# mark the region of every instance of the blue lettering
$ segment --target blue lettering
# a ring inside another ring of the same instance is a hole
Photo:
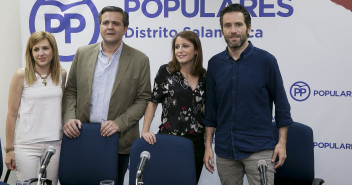
[[[329,143],[329,147],[332,149],[334,149],[334,144],[333,143]]]
[[[205,13],[205,0],[201,0],[201,6],[200,13],[200,17],[215,17],[215,13]]]
[[[255,37],[258,38],[263,38],[263,31],[258,29],[257,31],[256,29]]]
[[[86,23],[85,19],[82,15],[73,13],[68,13],[63,16],[59,14],[45,14],[45,30],[52,33],[58,33],[63,31],[64,29],[65,31],[65,43],[71,43],[71,33],[76,33],[80,32],[85,29]],[[52,28],[52,20],[55,19],[59,21],[60,23],[61,24],[57,27]],[[79,21],[79,25],[76,27],[71,27],[71,20],[77,20]]]
[[[173,29],[169,31],[171,32],[169,34],[171,38],[172,36],[172,38],[176,36],[177,32],[177,31]]]
[[[69,14],[65,14],[65,18],[67,21],[68,22],[67,27],[65,33],[65,41],[66,43],[70,43],[71,41],[71,33],[76,33],[80,32],[85,29],[86,23],[85,19],[82,15],[78,14],[70,13]],[[73,20],[71,19],[75,19],[79,21],[80,23],[78,27],[71,27],[70,20]]]
[[[164,17],[168,17],[169,16],[169,12],[174,11],[176,11],[180,6],[180,2],[178,0],[165,0],[164,9]],[[174,7],[170,7],[169,4],[170,1],[174,2],[175,4],[175,6]]]
[[[218,12],[217,17],[220,17],[220,13],[222,9],[226,7],[228,5],[233,4],[231,0],[223,0],[223,1]]]
[[[333,148],[337,149],[341,149],[339,148],[338,148],[336,143],[333,143],[333,147],[331,148],[335,149]]]
[[[186,10],[186,0],[182,0],[181,10],[183,15],[186,17],[194,17],[198,14],[199,10],[199,2],[198,0],[194,0],[194,11],[192,13],[188,13]]]
[[[262,17],[275,17],[275,13],[264,13],[264,9],[270,9],[268,8],[273,9],[274,7],[274,5],[272,4],[264,4],[264,0],[260,0],[259,3],[259,16]]]
[[[252,4],[251,6],[246,6],[245,3],[246,0],[240,0],[240,4],[241,4],[246,7],[246,8],[251,15],[253,17],[257,17],[256,12],[255,14],[254,10],[257,6],[257,1],[255,0],[249,0],[253,3]]]
[[[330,147],[328,146],[331,144],[328,143],[324,143],[324,148]]]
[[[221,29],[213,29],[215,30],[209,29],[205,29],[205,27],[203,26],[199,29],[192,29],[189,27],[184,27],[183,31],[190,30],[196,33],[199,37],[204,38],[204,37],[207,38],[213,38],[222,37]]]
[[[324,148],[324,143],[320,142],[318,145],[319,148]]]
[[[325,94],[323,95],[328,96],[329,95],[331,91],[325,90]]]
[[[335,90],[314,90],[314,96],[319,95],[319,96],[323,96],[340,97],[351,97],[352,93],[352,91],[343,91],[339,92]],[[295,95],[299,93],[300,93],[296,88],[294,92]]]
[[[318,94],[318,91],[316,90],[314,90],[314,94],[313,92],[314,96]]]
[[[294,88],[294,96],[297,96],[297,94],[300,94],[300,97],[302,97],[302,95],[306,93],[306,89],[302,88]]]
[[[276,14],[282,17],[288,17],[292,15],[294,11],[293,7],[290,5],[283,3],[283,0],[278,0],[278,6],[288,10],[288,12],[286,13],[284,13],[280,11]],[[292,0],[288,0],[290,1]]]
[[[150,28],[139,30],[139,29],[137,26],[134,30],[132,27],[129,27],[125,35],[125,38],[130,38],[134,36],[136,37],[134,38],[163,38],[174,37],[177,33],[177,31],[173,29],[169,31],[168,29],[164,27],[160,27],[157,29],[150,29]]]
[[[228,5],[233,4],[232,0],[222,0],[219,10],[217,14],[210,12],[206,12],[206,2],[210,2],[205,0],[193,0],[193,10],[190,10],[190,7],[187,7],[186,0],[163,0],[165,1],[157,0],[143,0],[141,3],[141,0],[125,0],[125,11],[129,13],[139,11],[137,10],[142,9],[142,13],[149,18],[154,18],[160,16],[164,10],[163,17],[169,17],[169,12],[175,12],[181,8],[181,12],[183,16],[190,18],[191,17],[195,17],[198,15],[201,17],[219,17],[222,9]],[[238,0],[240,4],[246,7],[252,17],[258,17],[254,10],[259,10],[259,17],[276,17],[274,16],[288,17],[292,15],[294,11],[293,7],[286,2],[292,0],[278,0],[276,4],[265,4],[265,0]],[[151,2],[156,3],[157,7],[156,12],[152,13],[150,9],[148,12],[147,5]],[[269,12],[265,11],[270,9],[270,10],[274,11],[275,6],[280,7],[287,11]],[[190,1],[192,0],[188,0],[188,5],[191,6]],[[187,12],[187,10],[190,11],[192,12]]]
[[[130,27],[129,26],[126,32],[125,37],[126,38],[130,38],[134,36],[134,30]]]
[[[168,38],[168,34],[167,36],[168,31],[165,27],[163,30],[164,36],[164,38]],[[161,38],[161,34],[159,34],[160,36]],[[161,27],[158,28],[161,29]]]
[[[126,0],[125,2],[125,6],[124,8],[126,12],[134,12],[138,10],[140,6],[140,4],[139,0]],[[130,5],[130,2],[134,2],[135,4],[135,6],[133,7],[128,6]]]
[[[342,96],[346,96],[344,91],[342,91],[340,95]]]
[[[139,30],[138,32],[138,27],[136,27],[136,38],[140,37],[139,36],[139,32],[138,34]]]
[[[63,31],[65,29],[65,25],[60,23],[63,22],[64,18],[65,17],[59,14],[46,14],[44,15],[45,17],[45,30],[52,33],[57,33]],[[52,24],[51,24],[53,19],[59,20],[60,24],[59,26],[55,28],[56,27],[52,27]]]
[[[146,30],[141,30],[140,34],[140,38],[145,38],[146,34],[145,35]]]
[[[153,34],[154,36],[160,31],[157,30],[153,30]],[[161,34],[162,33],[159,33],[159,37]],[[160,30],[160,27],[159,28]]]
[[[256,38],[262,37],[262,30],[260,30],[258,31],[260,32],[256,32],[259,30],[256,30],[251,29],[251,33],[250,32],[249,38],[257,37]],[[254,35],[251,34],[254,32],[255,31],[256,31]]]
[[[341,149],[345,149],[345,148],[344,144],[341,144],[340,147]]]
[[[159,16],[161,14],[162,10],[162,4],[160,0],[145,0],[144,2],[143,0],[142,7],[142,11],[144,15],[150,18],[154,18]],[[156,12],[153,14],[149,13],[146,8],[147,8],[147,4],[150,2],[154,2],[156,3],[158,7]]]
[[[332,143],[324,142],[326,143],[321,142],[317,143],[319,142],[313,142],[313,146],[314,148],[317,147],[327,149],[352,149],[352,144],[346,143],[345,144],[343,143],[340,144],[336,143]]]

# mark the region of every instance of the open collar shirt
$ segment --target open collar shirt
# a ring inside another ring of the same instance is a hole
[[[241,54],[239,60],[234,60],[226,50],[214,56],[209,60],[206,84],[206,109],[203,124],[209,127],[215,127],[215,151],[218,156],[225,158],[238,160],[245,158],[253,153],[268,149],[273,149],[276,145],[271,124],[272,118],[273,103],[275,103],[275,118],[278,128],[292,124],[292,120],[290,112],[290,108],[277,62],[274,56],[266,51],[254,47],[250,41],[248,46]]]
[[[108,113],[111,96],[111,94],[116,76],[120,57],[123,46],[123,41],[121,44],[112,56],[109,62],[109,56],[104,53],[102,49],[102,43],[101,43],[94,72],[92,87],[91,99],[90,106],[90,123],[100,123],[107,120]]]

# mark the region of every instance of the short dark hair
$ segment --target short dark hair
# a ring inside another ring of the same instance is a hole
[[[119,7],[113,6],[107,6],[105,7],[99,12],[98,19],[100,25],[102,20],[102,15],[106,12],[118,12],[122,14],[123,16],[123,23],[124,27],[128,27],[129,23],[129,18],[128,14],[124,10]]]
[[[242,5],[237,3],[236,4],[232,4],[227,6],[221,10],[220,15],[220,21],[221,29],[223,29],[223,18],[224,14],[232,12],[239,12],[243,13],[244,17],[244,20],[247,27],[251,26],[251,16],[247,9]]]

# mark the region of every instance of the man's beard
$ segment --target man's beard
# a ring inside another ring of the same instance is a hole
[[[241,35],[240,40],[238,43],[232,44],[231,43],[229,40],[230,39],[225,38],[225,40],[228,46],[233,49],[237,49],[242,47],[247,40],[247,32],[246,35]]]

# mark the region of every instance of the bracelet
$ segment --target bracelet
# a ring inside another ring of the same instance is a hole
[[[6,147],[4,147],[5,153],[7,153],[11,151],[14,151],[14,146],[8,148]]]

